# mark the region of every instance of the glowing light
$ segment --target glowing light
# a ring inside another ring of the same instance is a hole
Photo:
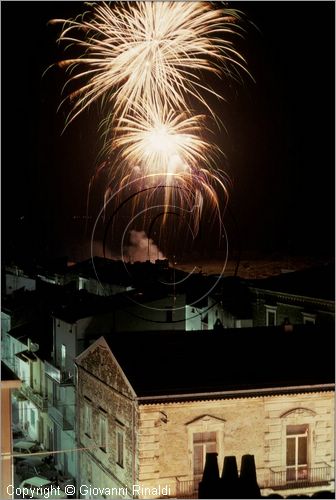
[[[209,143],[201,138],[202,126],[205,120],[205,116],[189,116],[184,113],[169,111],[164,107],[159,110],[154,108],[145,110],[138,105],[132,114],[120,119],[116,132],[116,136],[111,145],[112,150],[119,150],[121,158],[129,165],[141,165],[143,173],[158,172],[164,175],[175,170],[184,171],[189,168],[194,168],[198,165],[210,165],[214,152],[219,150],[215,146],[211,147]]]
[[[100,2],[92,5],[92,11],[76,19],[51,21],[51,23],[63,23],[63,29],[59,37],[59,41],[79,46],[83,53],[80,57],[61,61],[59,65],[68,69],[70,73],[68,82],[76,85],[77,89],[68,95],[74,105],[69,117],[69,122],[84,109],[96,100],[103,97],[117,116],[127,114],[134,103],[160,107],[166,105],[182,111],[188,108],[185,95],[196,97],[212,113],[203,95],[204,91],[220,96],[203,82],[200,71],[212,72],[221,77],[226,74],[232,78],[239,78],[241,70],[246,71],[245,60],[233,44],[233,35],[242,35],[242,29],[239,24],[241,13],[237,10],[217,8],[210,2],[166,2],[156,1],[152,2],[138,1],[136,2]]]

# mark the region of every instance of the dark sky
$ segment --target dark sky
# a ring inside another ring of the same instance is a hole
[[[334,52],[334,2],[232,2],[228,6],[241,9],[258,28],[246,24],[246,38],[238,43],[256,83],[244,77],[244,84],[233,84],[223,91],[228,100],[219,109],[228,130],[219,139],[228,159],[225,168],[233,183],[230,195],[230,211],[227,222],[231,247],[268,255],[278,253],[309,256],[334,255],[334,111],[335,107]],[[97,132],[98,116],[96,107],[84,114],[61,135],[66,114],[65,108],[56,114],[65,78],[60,68],[51,69],[42,79],[44,69],[64,57],[64,52],[55,42],[60,27],[47,25],[49,19],[73,17],[84,10],[82,2],[5,2],[1,3],[2,69],[2,257],[24,256],[28,259],[50,255],[67,255],[78,258],[87,238],[84,232],[84,221],[72,217],[85,215],[88,182],[97,165],[96,160],[100,145]],[[103,181],[95,187],[96,205],[102,202]]]

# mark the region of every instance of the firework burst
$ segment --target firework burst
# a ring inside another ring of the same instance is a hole
[[[201,73],[205,71],[222,76],[239,77],[240,71],[246,71],[245,60],[233,46],[232,35],[240,35],[242,30],[239,24],[240,14],[237,10],[216,8],[209,2],[140,2],[117,2],[110,5],[103,2],[94,4],[93,11],[73,20],[53,20],[52,23],[63,23],[63,28],[58,41],[79,46],[83,53],[79,58],[62,60],[59,65],[70,70],[69,84],[79,86],[68,96],[74,104],[68,120],[73,120],[81,111],[100,98],[104,98],[110,105],[108,112],[117,117],[127,115],[134,102],[160,109],[165,106],[184,111],[189,108],[186,101],[186,95],[195,97],[212,112],[203,96],[204,92],[210,92],[220,98],[222,97],[202,82]]]
[[[202,132],[204,128],[205,117],[200,115],[196,116],[189,116],[185,113],[177,113],[165,106],[159,109],[155,107],[145,109],[141,106],[134,106],[131,114],[120,119],[118,123],[116,138],[111,144],[112,149],[118,149],[124,161],[130,165],[140,165],[144,173],[157,172],[164,176],[168,176],[180,172],[189,171],[197,165],[210,165],[214,150],[208,141],[202,139]]]
[[[163,222],[171,210],[177,207],[190,216],[189,225],[197,235],[202,210],[206,207],[217,216],[222,229],[221,218],[227,202],[227,178],[221,169],[214,166],[222,152],[203,137],[208,133],[205,116],[192,113],[192,103],[199,103],[217,120],[216,115],[207,102],[207,93],[224,98],[205,83],[203,73],[211,73],[220,77],[240,78],[241,71],[247,72],[245,60],[233,44],[234,37],[242,34],[241,13],[235,10],[219,8],[210,2],[139,1],[132,2],[93,3],[91,11],[75,19],[50,21],[64,24],[58,40],[80,48],[81,56],[63,60],[58,64],[69,72],[66,88],[71,87],[65,100],[70,99],[72,107],[67,120],[66,126],[94,102],[100,100],[107,108],[106,118],[102,121],[105,144],[103,151],[113,161],[110,165],[110,182],[105,194],[105,206],[111,199],[119,203],[126,192],[132,191],[133,214],[141,209],[137,193],[144,193],[146,206],[154,200],[156,204],[166,207],[163,211]]]

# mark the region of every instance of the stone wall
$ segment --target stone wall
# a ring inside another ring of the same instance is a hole
[[[333,438],[333,393],[322,392],[293,395],[288,395],[192,402],[140,405],[139,475],[141,483],[145,486],[156,487],[170,485],[172,495],[176,494],[177,478],[182,481],[193,480],[193,432],[217,431],[217,441],[218,463],[223,464],[224,456],[235,455],[239,466],[243,454],[254,454],[259,485],[268,488],[270,481],[270,469],[284,468],[286,464],[286,425],[305,424],[309,425],[309,466],[313,467],[325,461],[332,469],[334,465]]]
[[[133,485],[137,480],[137,459],[135,451],[137,444],[137,411],[134,402],[134,394],[131,389],[106,345],[104,346],[96,346],[87,357],[81,359],[78,369],[77,414],[78,427],[77,432],[77,438],[80,448],[87,448],[80,455],[78,487],[82,484],[94,487],[124,488],[131,491]],[[99,428],[101,415],[106,422],[107,426],[107,442],[106,451],[100,448]],[[122,433],[124,437],[124,460],[122,466],[118,464],[117,455],[117,431]],[[89,405],[92,414],[90,435],[85,434],[85,405]]]

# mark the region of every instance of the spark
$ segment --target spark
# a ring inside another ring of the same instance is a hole
[[[183,111],[189,107],[185,96],[192,96],[199,101],[213,114],[203,94],[209,92],[221,99],[221,96],[204,83],[202,76],[203,71],[209,72],[221,77],[225,74],[238,79],[241,71],[247,71],[245,59],[234,46],[232,39],[234,35],[242,35],[242,29],[239,24],[241,12],[231,9],[215,8],[211,2],[150,2],[141,1],[137,2],[116,2],[112,5],[102,2],[93,4],[92,11],[74,19],[66,20],[52,20],[51,23],[64,23],[58,41],[78,46],[83,52],[81,56],[60,61],[59,66],[69,70],[70,76],[66,85],[73,84],[78,87],[67,96],[73,104],[68,120],[68,124],[83,110],[100,98],[110,106],[109,115],[114,108],[113,115],[122,117],[127,114],[134,103],[160,108],[166,106]]]
[[[146,191],[146,204],[150,204],[157,194],[156,204],[163,197],[167,208],[164,212],[163,223],[167,220],[167,215],[171,206],[177,204],[181,207],[186,206],[194,218],[194,231],[197,235],[201,213],[205,204],[204,199],[208,201],[207,205],[211,210],[215,210],[220,214],[220,199],[227,200],[228,193],[225,185],[227,184],[224,172],[215,165],[222,153],[218,147],[201,137],[207,130],[204,115],[196,115],[190,116],[186,113],[179,113],[163,107],[159,109],[153,108],[143,109],[143,107],[133,105],[132,113],[119,120],[115,135],[106,154],[115,152],[116,158],[114,166],[110,171],[110,185],[123,187],[132,184],[133,180],[137,179],[137,187],[140,191],[158,184],[161,188]],[[107,191],[105,199],[109,198],[111,190]],[[136,210],[137,206],[135,200],[133,214]],[[162,186],[166,187],[162,196]]]
[[[178,172],[189,171],[198,164],[210,165],[215,152],[221,153],[219,149],[202,138],[202,131],[206,129],[205,124],[205,116],[201,115],[189,116],[185,113],[178,113],[165,107],[158,110],[154,107],[145,110],[140,106],[133,106],[133,113],[119,120],[115,138],[111,143],[111,150],[120,150],[120,154],[124,161],[130,165],[138,165],[145,173],[159,172],[163,175],[168,175]]]

